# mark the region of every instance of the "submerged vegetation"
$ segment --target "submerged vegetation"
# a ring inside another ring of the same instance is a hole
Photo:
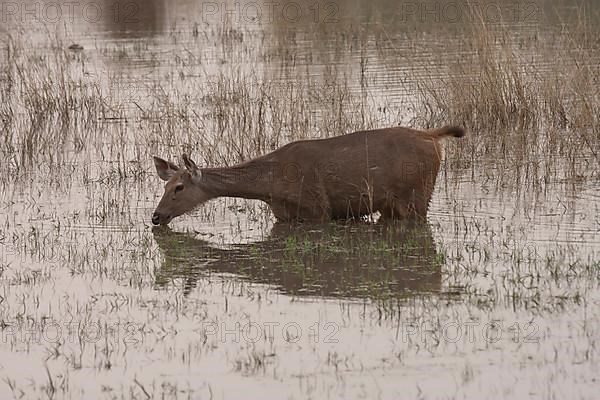
[[[0,216],[0,391],[16,398],[232,398],[241,392],[253,398],[363,398],[520,398],[595,397],[597,389],[600,276],[599,252],[600,55],[595,16],[581,13],[575,22],[556,27],[540,22],[534,26],[487,21],[474,8],[458,30],[451,26],[422,27],[389,22],[384,11],[367,21],[344,18],[328,23],[287,26],[277,22],[249,29],[229,21],[214,25],[185,20],[154,36],[131,39],[76,37],[83,49],[69,50],[74,33],[48,27],[14,26],[0,43],[0,207],[7,211]],[[448,142],[427,225],[415,227],[369,224],[310,226],[274,226],[267,207],[255,202],[227,199],[211,202],[170,229],[150,229],[150,216],[162,191],[150,160],[154,154],[173,160],[185,150],[207,165],[227,165],[262,154],[295,139],[330,136],[361,129],[399,124],[429,129],[447,123],[465,125],[470,133],[460,142]]]
[[[265,283],[291,295],[307,295],[344,298],[365,297],[383,301],[393,298],[401,299],[420,293],[441,291],[441,256],[436,253],[429,226],[379,226],[368,223],[361,223],[354,226],[331,224],[305,227],[276,224],[265,240],[251,244],[228,246],[222,249],[190,234],[172,232],[169,228],[153,228],[154,237],[165,258],[161,268],[155,272],[157,284],[163,285],[182,277],[187,293],[202,276],[231,273],[253,282]],[[206,263],[203,269],[196,268],[198,263]]]

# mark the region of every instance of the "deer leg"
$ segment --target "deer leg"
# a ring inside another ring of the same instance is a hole
[[[426,218],[430,202],[433,194],[434,188],[434,184],[430,181],[425,181],[421,187],[418,191],[414,191],[412,200],[413,204],[414,213],[417,218],[424,219]]]
[[[274,215],[277,220],[282,222],[289,221],[292,219],[291,215],[285,205],[286,204],[278,203],[269,203],[269,205]]]
[[[392,220],[407,219],[409,216],[409,209],[407,204],[401,201],[396,200],[387,204],[388,205],[380,210],[381,216],[384,220]]]

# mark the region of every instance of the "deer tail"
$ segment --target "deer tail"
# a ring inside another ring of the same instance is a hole
[[[462,127],[452,126],[446,126],[441,128],[427,131],[427,134],[432,138],[437,140],[445,137],[452,136],[457,138],[461,138],[465,135],[465,131]]]

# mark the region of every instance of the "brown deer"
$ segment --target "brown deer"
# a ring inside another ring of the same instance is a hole
[[[459,127],[445,127],[436,130],[424,131],[401,127],[383,129],[357,132],[332,138],[296,141],[288,144],[266,155],[230,167],[216,168],[199,168],[187,155],[183,154],[184,168],[155,156],[154,161],[158,176],[167,182],[164,194],[152,218],[154,225],[166,225],[174,218],[190,211],[208,200],[222,196],[261,200],[268,203],[278,221],[319,221],[360,218],[378,211],[383,219],[425,219],[440,165],[441,153],[440,139],[450,136],[464,137],[464,130]]]

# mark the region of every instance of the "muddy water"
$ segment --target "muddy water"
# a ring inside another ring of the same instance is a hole
[[[57,116],[31,124],[25,96],[3,96],[16,112],[4,132],[16,139],[3,149],[0,207],[0,398],[516,398],[595,398],[597,390],[599,310],[600,189],[597,160],[590,154],[551,159],[536,151],[523,160],[492,154],[473,157],[468,146],[449,142],[427,224],[418,227],[357,224],[290,227],[276,224],[263,204],[230,199],[215,201],[161,229],[151,228],[150,216],[163,191],[150,162],[153,153],[174,159],[183,151],[191,151],[199,162],[215,165],[239,161],[299,137],[321,137],[364,127],[418,122],[419,84],[446,78],[458,61],[474,56],[464,42],[466,12],[446,2],[402,3],[381,0],[372,2],[301,4],[165,2],[84,3],[68,8],[55,21],[56,3],[3,3],[3,28],[18,39],[2,51],[11,58],[18,52],[42,73],[14,75],[3,58],[2,88],[10,76],[44,76],[38,61],[51,65],[49,88],[66,72],[97,88],[92,97],[104,99],[101,113],[87,103],[93,123],[64,122]],[[573,3],[480,3],[490,31],[507,23],[512,33],[508,38],[522,61],[537,64],[540,70],[552,68],[552,54],[562,54],[555,23],[579,16]],[[488,132],[471,132],[474,144]],[[84,47],[81,51],[64,50],[73,43]],[[52,62],[57,53],[66,54],[64,62]]]

